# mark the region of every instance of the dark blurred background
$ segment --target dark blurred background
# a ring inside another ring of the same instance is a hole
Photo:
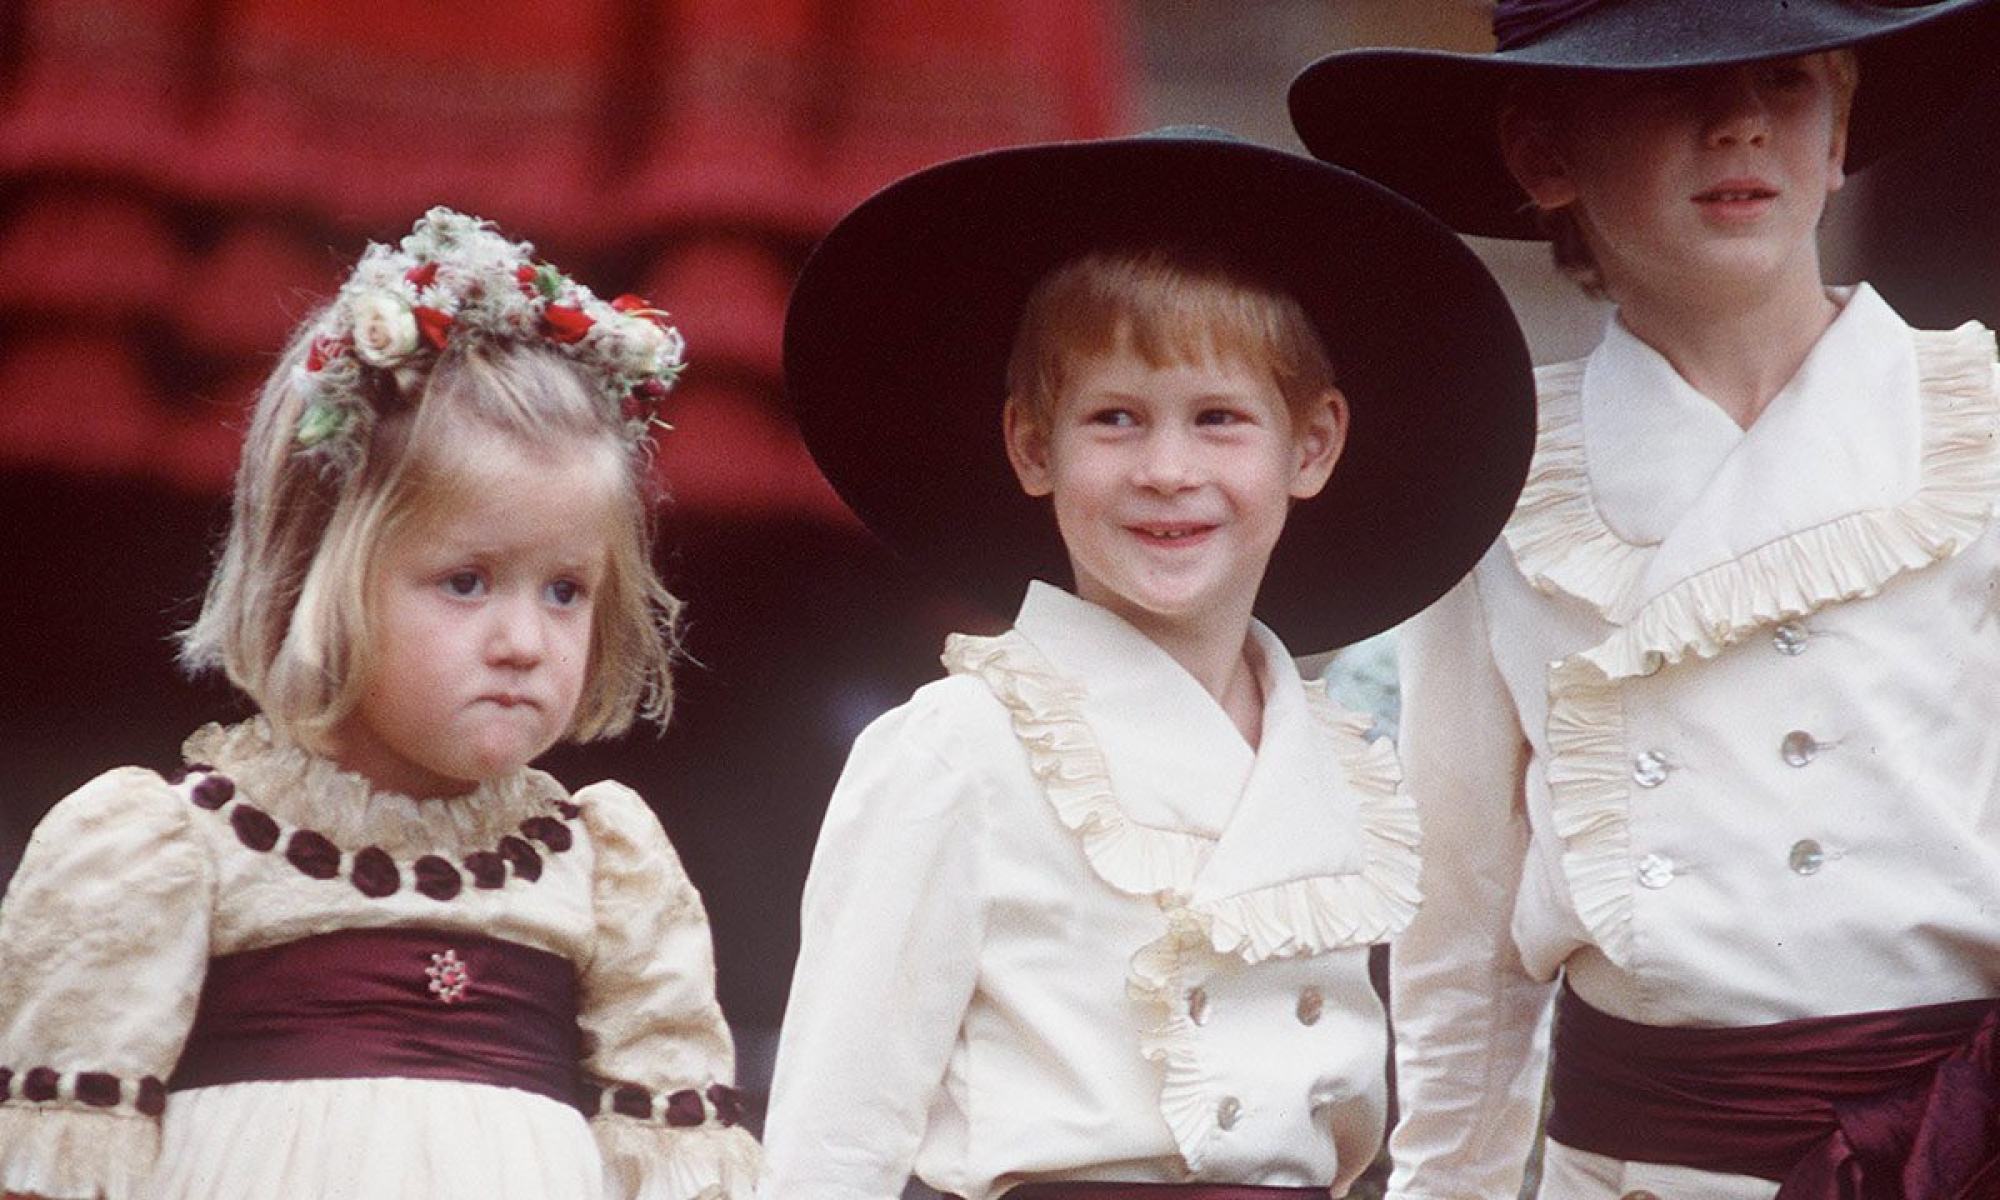
[[[96,772],[121,762],[170,767],[188,731],[247,711],[223,684],[178,676],[169,635],[192,618],[222,522],[246,404],[298,317],[329,294],[366,240],[398,237],[426,207],[441,202],[494,219],[606,295],[637,290],[674,311],[694,363],[674,397],[657,464],[670,495],[659,553],[670,586],[689,601],[688,648],[672,730],[555,754],[549,766],[572,786],[611,775],[649,795],[707,898],[747,1084],[762,1086],[795,950],[797,900],[824,802],[853,734],[937,671],[936,652],[946,630],[989,622],[906,574],[842,512],[790,431],[779,387],[779,338],[788,283],[816,237],[853,203],[904,171],[986,147],[1199,120],[1293,149],[1283,87],[1307,60],[1345,45],[1394,42],[1489,48],[1479,0],[513,0],[0,0],[0,564],[0,881],[46,807]],[[1869,277],[1918,325],[2000,320],[2000,126],[1990,96],[1924,147],[1881,166],[1843,196],[1826,236],[1836,277]],[[1604,316],[1549,272],[1541,247],[1479,245],[1510,288],[1543,361],[1587,349]]]

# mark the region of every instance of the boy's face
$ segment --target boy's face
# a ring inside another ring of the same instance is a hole
[[[1767,279],[1787,269],[1808,270],[1818,284],[1816,229],[1828,196],[1844,182],[1845,103],[1833,58],[1825,54],[1732,67],[1603,78],[1575,88],[1561,114],[1548,120],[1510,116],[1501,130],[1510,165],[1539,208],[1572,206],[1612,292],[1657,292],[1680,285],[1707,287]]]
[[[1292,499],[1313,496],[1323,487],[1338,456],[1346,428],[1346,403],[1336,390],[1322,396],[1303,421],[1292,418],[1270,372],[1229,357],[1153,367],[1121,340],[1116,350],[1077,361],[1045,429],[1011,404],[1007,414],[1007,445],[1021,484],[1030,495],[1050,495],[1080,596],[1116,612],[1147,633],[1172,635],[1246,622]]]

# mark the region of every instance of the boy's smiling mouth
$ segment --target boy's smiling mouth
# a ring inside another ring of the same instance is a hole
[[[1729,179],[1694,195],[1691,200],[1705,211],[1723,214],[1728,214],[1760,210],[1778,197],[1779,190],[1758,179]]]
[[[1147,523],[1127,526],[1130,531],[1149,541],[1161,543],[1180,543],[1195,540],[1215,528],[1213,524],[1190,522],[1173,522],[1169,523]]]

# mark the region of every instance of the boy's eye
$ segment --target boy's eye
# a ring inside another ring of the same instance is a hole
[[[445,578],[442,586],[450,595],[467,598],[477,597],[485,592],[485,580],[479,572],[468,570],[454,572]]]
[[[573,580],[560,579],[547,584],[546,595],[549,601],[559,607],[569,607],[579,602],[585,593],[581,584]]]
[[[1135,425],[1137,421],[1136,416],[1129,409],[1115,408],[1108,408],[1091,412],[1087,418],[1087,423],[1122,427]]]
[[[1215,426],[1235,424],[1248,419],[1245,414],[1237,410],[1225,408],[1209,408],[1199,412],[1196,417],[1196,424],[1203,426]]]

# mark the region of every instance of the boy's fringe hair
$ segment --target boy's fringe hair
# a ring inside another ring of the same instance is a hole
[[[191,673],[220,669],[287,735],[309,748],[324,748],[327,733],[354,711],[370,669],[372,653],[368,597],[370,574],[385,542],[426,508],[447,499],[485,432],[509,437],[529,451],[596,447],[617,471],[605,580],[594,602],[592,637],[583,693],[567,737],[581,741],[616,735],[639,717],[664,727],[672,706],[679,603],[663,586],[652,564],[652,475],[644,442],[635,444],[595,396],[587,370],[541,344],[464,340],[441,354],[417,398],[374,421],[360,468],[342,472],[300,451],[296,435],[307,399],[299,382],[318,314],[312,315],[282,356],[255,405],[237,476],[230,527],[196,622],[181,634],[180,661]]]
[[[1296,299],[1216,260],[1166,247],[1139,251],[1092,251],[1050,272],[1029,295],[1005,373],[1010,401],[1033,423],[1046,429],[1077,358],[1113,351],[1123,339],[1150,367],[1214,358],[1237,359],[1271,373],[1295,420],[1334,385],[1334,372],[1318,332]]]

